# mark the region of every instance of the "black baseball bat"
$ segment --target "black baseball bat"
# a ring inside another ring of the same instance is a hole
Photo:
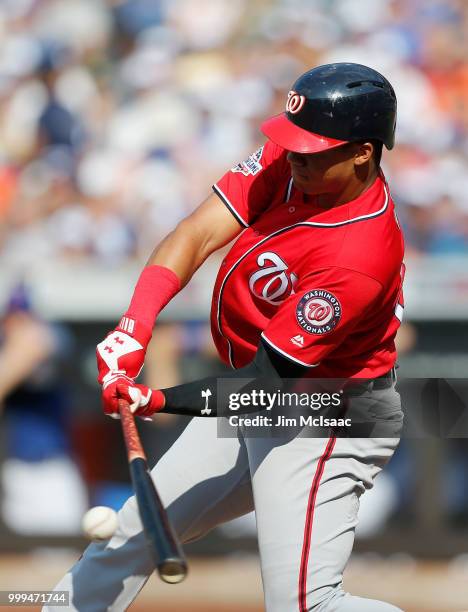
[[[169,520],[166,510],[163,505],[149,471],[146,458],[129,404],[126,400],[119,399],[119,408],[123,434],[126,446],[131,478],[145,535],[159,575],[163,581],[173,584],[181,582],[186,576],[188,569],[184,554]]]

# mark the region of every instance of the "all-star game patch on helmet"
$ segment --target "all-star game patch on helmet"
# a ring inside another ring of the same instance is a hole
[[[397,104],[396,96],[392,86],[386,78],[378,72],[364,65],[351,63],[334,63],[317,67],[308,71],[297,79],[288,95],[285,112],[266,120],[261,127],[263,133],[273,142],[288,150],[300,153],[315,153],[351,142],[376,140],[381,142],[389,149],[393,148],[396,122]]]

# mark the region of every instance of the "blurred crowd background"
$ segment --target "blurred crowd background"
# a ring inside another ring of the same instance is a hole
[[[414,253],[468,253],[467,91],[468,87],[467,44],[468,4],[463,0],[188,0],[1,0],[0,5],[0,250],[13,263],[44,258],[93,257],[113,265],[133,256],[145,257],[157,241],[206,196],[213,181],[262,142],[259,125],[262,118],[283,110],[285,93],[300,73],[317,64],[344,60],[368,63],[385,74],[394,85],[399,99],[398,143],[393,155],[385,155],[385,167],[405,227],[408,250]]]
[[[77,535],[81,513],[90,505],[101,503],[118,507],[130,490],[118,424],[110,423],[100,414],[93,348],[125,309],[137,272],[157,242],[209,194],[212,182],[262,144],[261,119],[284,110],[285,95],[297,76],[312,66],[337,60],[365,63],[383,72],[394,85],[400,105],[395,151],[384,153],[383,166],[396,201],[407,244],[409,316],[400,336],[401,370],[411,376],[466,376],[468,337],[468,2],[457,0],[0,0],[0,307],[0,405],[2,472],[2,527],[12,534]],[[456,527],[468,523],[467,447],[462,439],[448,446],[417,447],[405,441],[365,512],[362,535],[379,536],[391,520],[397,529],[407,524],[434,529],[444,522]],[[163,387],[222,369],[215,357],[207,325],[211,272],[188,287],[188,297],[158,326],[146,369],[147,383]],[[163,419],[142,431],[152,458],[160,455],[184,426],[183,420]],[[249,521],[225,530],[224,536],[253,533]]]

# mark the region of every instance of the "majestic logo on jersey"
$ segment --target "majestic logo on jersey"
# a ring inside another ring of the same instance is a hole
[[[306,332],[313,334],[323,334],[328,332],[335,328],[341,317],[341,306],[337,298],[331,293],[325,290],[318,289],[307,292],[301,299],[298,304],[296,310],[296,317],[299,324]]]
[[[286,105],[286,111],[292,114],[298,113],[302,108],[305,102],[305,96],[299,94],[291,89],[288,94]]]
[[[304,337],[301,335],[297,335],[291,338],[290,337],[291,342],[300,348],[303,348],[304,344]]]
[[[232,172],[237,173],[241,173],[245,176],[251,175],[255,176],[259,172],[261,171],[263,167],[260,163],[263,151],[263,145],[256,152],[251,155],[245,160],[241,162],[231,169]]]
[[[278,305],[294,292],[294,287],[297,282],[297,276],[293,273],[288,274],[288,266],[275,252],[266,252],[259,255],[257,259],[257,264],[262,268],[250,275],[249,282],[249,288],[256,297],[265,301],[273,305]]]

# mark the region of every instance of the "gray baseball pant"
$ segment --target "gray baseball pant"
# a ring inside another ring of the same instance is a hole
[[[218,438],[216,419],[195,418],[152,471],[159,493],[182,543],[198,539],[219,524],[255,510],[266,612],[402,612],[399,608],[383,602],[352,596],[342,589],[342,577],[352,549],[357,522],[360,494],[372,487],[374,479],[392,455],[398,443],[398,437],[346,438],[314,438],[297,436],[249,438],[240,430],[237,438]],[[80,559],[54,588],[70,591],[70,606],[61,610],[85,612],[122,612],[132,603],[154,568],[147,549],[134,497],[130,497],[119,512],[119,526],[114,536],[107,542],[90,544]],[[383,421],[395,421],[398,433],[402,418],[399,394],[392,388],[369,391],[369,399]],[[56,609],[45,606],[42,611],[51,612]]]

